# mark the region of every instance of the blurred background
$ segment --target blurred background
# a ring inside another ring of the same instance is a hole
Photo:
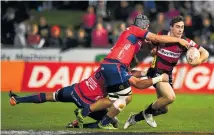
[[[205,48],[213,55],[214,53],[214,7],[214,1],[208,1],[203,2],[199,1],[172,1],[174,2],[166,1],[114,1],[90,0],[88,1],[16,1],[1,1],[2,9],[1,16],[1,42],[2,48],[34,48],[38,49],[49,48],[57,48],[63,51],[78,48],[108,48],[112,47],[120,34],[127,27],[133,23],[133,19],[140,13],[145,14],[148,16],[151,22],[150,31],[156,33],[163,29],[169,29],[169,21],[175,16],[181,14],[185,19],[185,32],[186,36]],[[146,47],[142,50],[145,56],[149,53]]]

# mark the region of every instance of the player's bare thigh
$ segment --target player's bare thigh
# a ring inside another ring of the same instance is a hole
[[[157,82],[156,89],[157,96],[158,98],[162,97],[170,100],[170,102],[173,102],[174,101],[176,96],[175,95],[174,91],[170,84],[166,82],[159,82],[158,84]]]

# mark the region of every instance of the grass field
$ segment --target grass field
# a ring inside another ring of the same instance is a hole
[[[158,128],[152,128],[147,125],[144,121],[139,123],[127,130],[123,130],[123,126],[126,120],[131,112],[137,112],[145,108],[145,106],[151,103],[157,97],[154,95],[134,95],[132,103],[119,115],[120,124],[120,128],[113,132],[144,132],[151,133],[172,132],[179,133],[183,132],[188,133],[192,132],[197,133],[214,133],[214,95],[177,95],[177,98],[173,105],[171,105],[169,113],[155,118],[158,125]],[[20,104],[14,107],[10,106],[8,97],[6,93],[1,93],[1,126],[2,130],[36,130],[34,131],[45,130],[47,131],[52,130],[58,130],[62,131],[66,130],[65,125],[71,120],[76,119],[73,112],[76,107],[71,103],[55,103],[33,104]],[[69,131],[80,131],[101,132],[104,130],[86,129],[82,130],[78,129],[69,129]],[[86,122],[91,122],[91,119],[87,119]],[[28,93],[24,93],[23,95]]]

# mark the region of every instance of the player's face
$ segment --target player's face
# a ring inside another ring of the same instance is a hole
[[[171,27],[171,31],[172,35],[178,38],[180,38],[182,36],[184,29],[184,22],[182,21],[180,22],[178,22],[173,25],[173,28],[171,25],[170,29]]]

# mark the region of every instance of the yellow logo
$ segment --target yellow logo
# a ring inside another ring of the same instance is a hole
[[[154,68],[156,63],[156,59],[157,55],[155,55],[151,64],[151,67]]]
[[[119,107],[121,109],[122,109],[126,106],[124,104],[120,104]]]
[[[119,89],[123,90],[125,88],[123,87],[125,86],[121,85],[120,84]]]

